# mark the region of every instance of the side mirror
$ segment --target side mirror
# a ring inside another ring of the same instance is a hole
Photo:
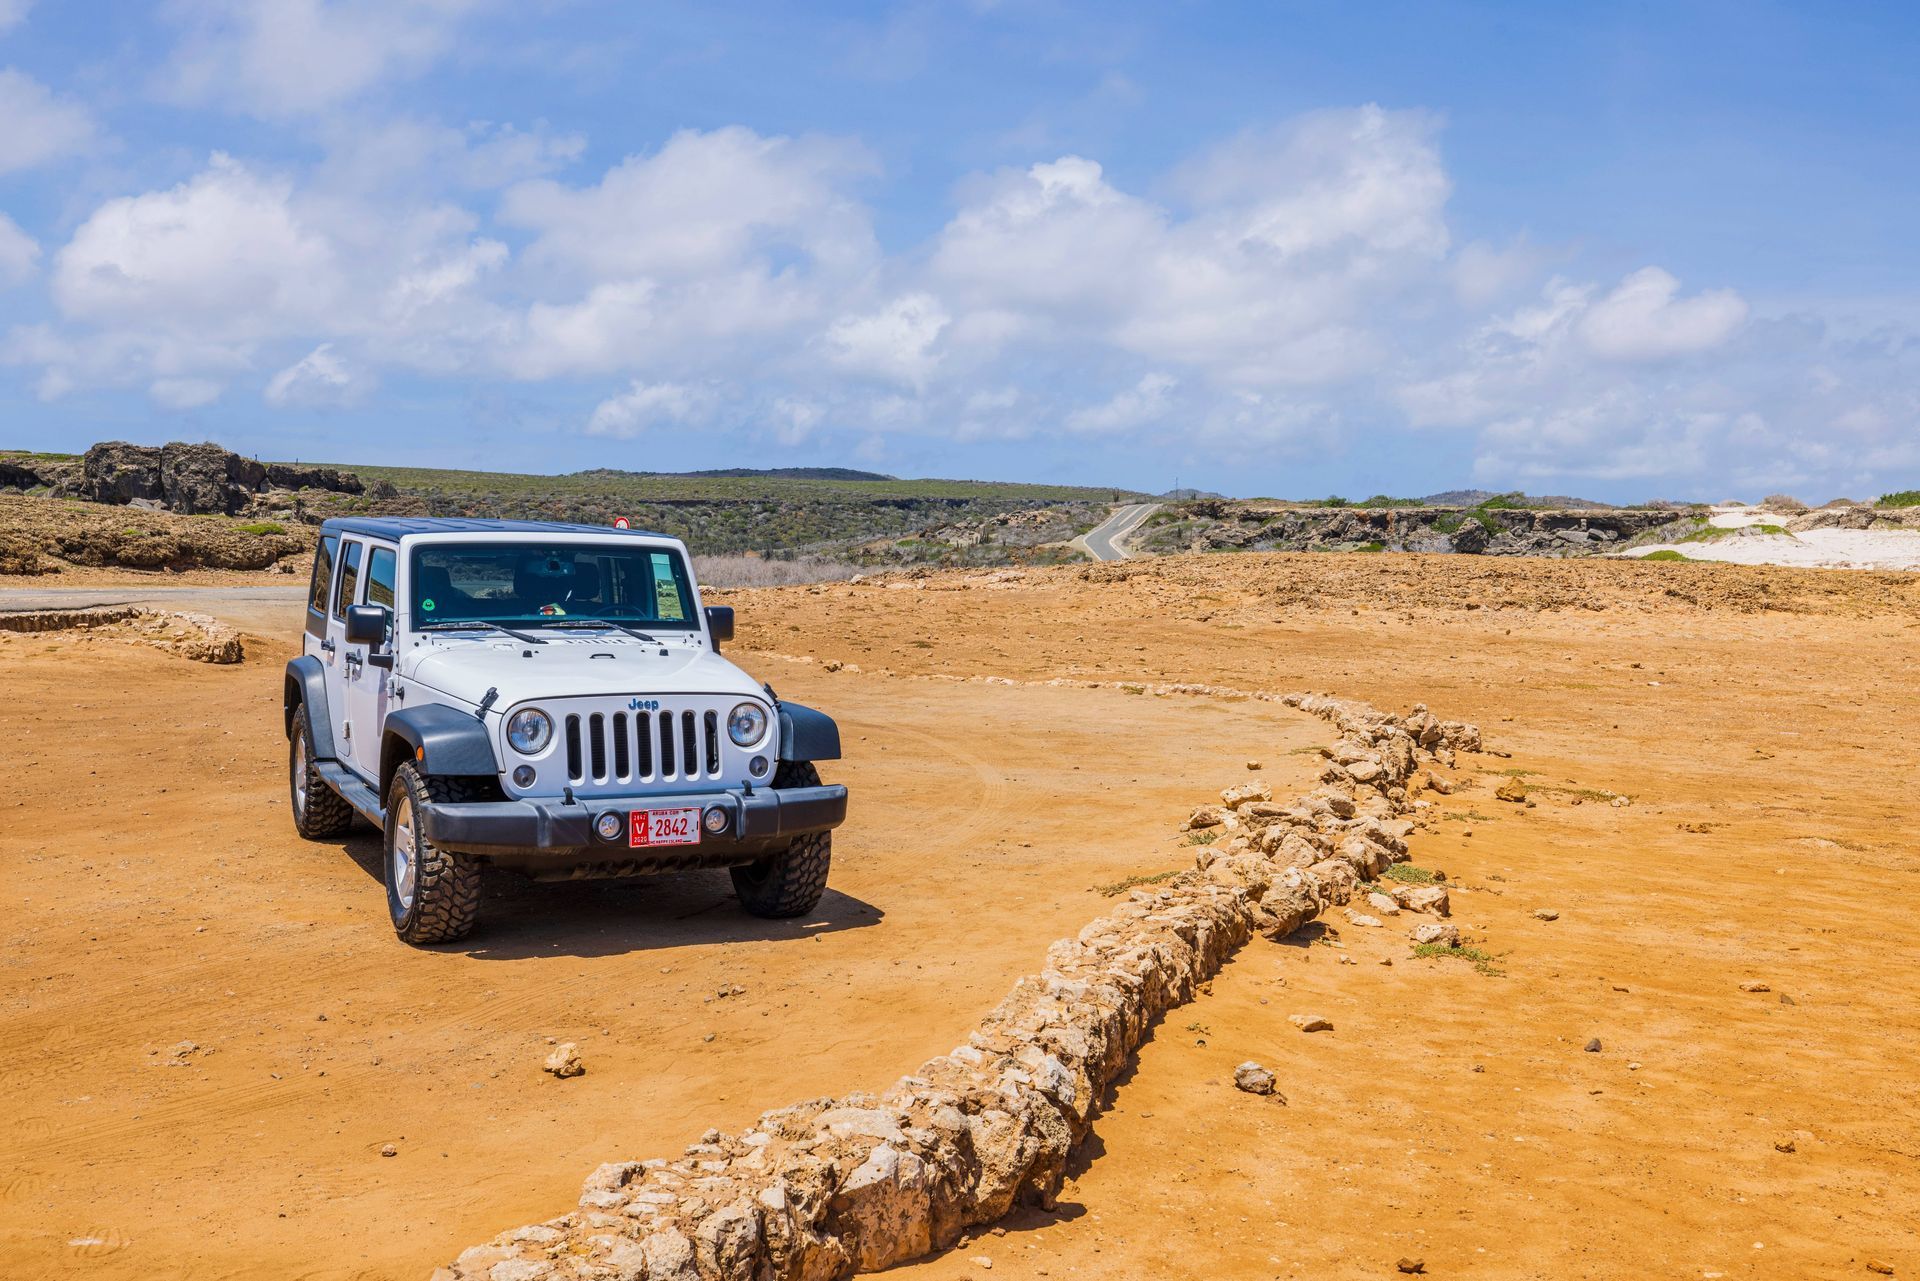
[[[734,637],[734,611],[732,607],[724,606],[708,606],[704,610],[709,632],[716,646],[722,643],[731,641]]]
[[[385,640],[391,619],[391,613],[386,607],[378,605],[354,605],[348,607],[345,623],[345,639],[350,644],[378,645]]]

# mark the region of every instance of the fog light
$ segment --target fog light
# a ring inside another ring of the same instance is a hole
[[[767,773],[769,768],[769,759],[764,756],[754,756],[749,763],[749,771],[756,778],[764,777]]]
[[[513,770],[512,779],[516,786],[524,789],[531,786],[536,778],[536,771],[532,766],[520,765]]]
[[[622,834],[625,824],[623,816],[615,812],[605,812],[595,820],[595,829],[600,838],[609,842],[616,841]]]
[[[703,819],[703,827],[710,834],[717,835],[725,832],[729,824],[729,817],[727,811],[720,807],[716,806],[706,810]]]

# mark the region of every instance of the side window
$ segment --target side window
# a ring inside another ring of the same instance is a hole
[[[655,591],[655,617],[661,621],[685,621],[687,616],[675,574],[674,557],[668,553],[651,553],[650,559]]]
[[[344,621],[347,606],[355,602],[356,597],[363,544],[354,540],[345,545],[342,569],[334,599],[333,616]]]
[[[391,610],[395,607],[396,554],[393,548],[375,546],[368,557],[366,603],[384,606]]]
[[[333,571],[339,538],[333,534],[321,538],[317,549],[310,586],[308,610],[324,615],[327,611],[328,593],[332,585]]]

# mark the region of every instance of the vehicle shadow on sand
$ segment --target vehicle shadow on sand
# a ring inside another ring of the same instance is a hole
[[[881,908],[829,888],[814,911],[795,919],[775,920],[751,916],[738,905],[726,870],[695,870],[618,879],[538,882],[504,871],[490,870],[484,881],[478,924],[467,939],[422,950],[467,954],[478,959],[511,960],[559,956],[605,956],[700,944],[760,941],[804,941],[809,937],[874,926],[885,918]],[[382,885],[382,840],[373,832],[357,832],[344,843],[345,853],[378,885]]]

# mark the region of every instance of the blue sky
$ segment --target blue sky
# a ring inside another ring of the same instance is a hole
[[[1610,497],[1871,494],[1920,484],[1920,133],[1920,18],[1903,6],[930,3],[896,6],[507,3],[503,0],[173,0],[157,5],[0,2],[0,445],[76,450],[97,439],[209,438],[266,457],[542,470],[839,464],[896,472],[1162,487],[1180,481],[1237,494],[1419,493],[1465,485]]]

